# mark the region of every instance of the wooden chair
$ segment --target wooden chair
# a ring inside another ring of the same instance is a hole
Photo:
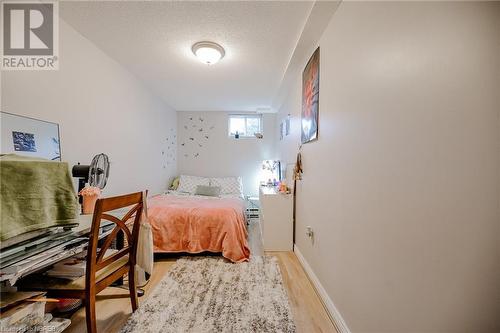
[[[84,300],[86,312],[87,333],[97,333],[95,307],[96,295],[114,282],[128,273],[130,299],[133,312],[138,308],[135,268],[138,236],[143,205],[143,192],[97,200],[94,212],[87,254],[86,276],[66,284],[49,286],[46,291],[49,296],[59,298],[78,298]],[[98,249],[99,234],[101,220],[109,220],[117,225],[103,241],[102,246]],[[106,252],[121,230],[124,234],[127,241],[124,247],[111,255],[105,256]],[[134,206],[121,219],[107,212],[130,206]],[[125,223],[135,215],[131,233]]]

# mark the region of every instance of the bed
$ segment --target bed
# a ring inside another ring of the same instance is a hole
[[[236,263],[248,261],[250,254],[247,239],[247,234],[244,211],[245,205],[241,191],[241,179],[235,178],[210,178],[186,176],[180,176],[179,190],[152,197],[148,202],[148,216],[153,232],[154,249],[155,253],[199,253],[207,251],[221,254],[226,258]],[[198,186],[209,186],[213,184],[222,189],[220,194],[214,196],[196,195]],[[237,181],[240,185],[235,185]]]

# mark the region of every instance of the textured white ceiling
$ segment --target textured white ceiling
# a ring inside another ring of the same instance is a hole
[[[114,2],[60,2],[60,16],[83,35],[145,82],[150,88],[176,110],[205,111],[254,111],[260,107],[269,107],[278,90],[295,47],[314,3],[293,1],[287,2],[267,1],[229,2],[139,2],[118,1]],[[216,41],[226,49],[226,57],[220,62],[209,67],[198,61],[191,52],[191,45],[202,40]]]

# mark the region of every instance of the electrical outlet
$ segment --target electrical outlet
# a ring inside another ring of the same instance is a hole
[[[312,238],[314,234],[313,230],[311,226],[307,226],[306,229],[306,235],[310,238]]]

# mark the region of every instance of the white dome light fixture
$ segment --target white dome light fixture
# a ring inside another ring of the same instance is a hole
[[[202,62],[209,65],[215,64],[223,58],[225,54],[225,51],[223,47],[216,43],[207,41],[203,41],[195,43],[192,47],[192,51],[195,56]]]

